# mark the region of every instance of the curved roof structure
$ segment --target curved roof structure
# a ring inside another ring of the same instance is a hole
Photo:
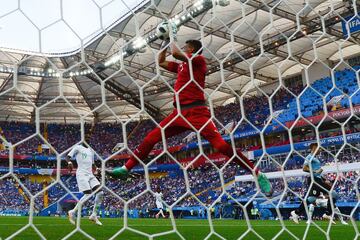
[[[151,33],[161,21],[186,13],[193,1],[167,0],[156,1],[136,1],[132,8],[116,19],[108,19],[108,26],[85,38],[79,48],[61,52],[57,49],[51,52],[52,47],[28,51],[12,46],[12,49],[3,47],[0,53],[0,120],[33,120],[38,117],[41,121],[78,121],[81,115],[89,120],[95,118],[99,121],[117,121],[137,118],[143,115],[155,117],[167,114],[172,108],[173,95],[171,89],[176,75],[157,68],[156,61],[161,42],[157,40],[147,45],[144,53],[138,52],[108,67],[97,74],[77,75],[58,77],[77,69],[90,69],[96,63],[105,61],[126,48],[127,44],[136,38]],[[245,94],[249,94],[254,87],[279,82],[279,78],[285,78],[299,73],[315,62],[321,62],[330,65],[360,52],[360,34],[353,34],[351,38],[343,39],[341,21],[353,11],[350,4],[341,0],[310,0],[305,4],[296,0],[278,1],[267,0],[263,1],[258,0],[240,1],[231,0],[228,6],[216,6],[181,26],[178,33],[178,41],[181,46],[188,39],[201,39],[204,47],[204,52],[209,68],[206,89],[207,96],[214,106],[221,105]],[[25,10],[25,6],[21,5],[16,8],[4,8],[0,20],[11,17],[14,22]],[[107,13],[109,6],[123,1],[95,1],[91,3],[99,6],[100,13]],[[6,66],[21,69],[22,65],[34,70],[33,74],[18,74],[6,70]],[[54,72],[53,77],[36,75],[36,71]],[[61,24],[68,24],[64,13],[60,20]],[[37,21],[28,16],[29,20]]]

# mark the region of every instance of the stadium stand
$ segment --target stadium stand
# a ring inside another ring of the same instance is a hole
[[[331,78],[324,78],[316,81],[309,87],[296,86],[292,88],[293,95],[301,95],[300,104],[303,117],[314,117],[324,112],[322,99],[319,94],[325,95],[330,91],[326,98],[328,102],[335,97],[347,94],[337,103],[336,108],[330,107],[329,111],[349,108],[349,95],[354,106],[360,103],[360,95],[356,93],[356,77],[353,71],[346,69],[335,73],[337,89],[333,90]],[[221,194],[219,173],[210,165],[206,164],[188,171],[191,192],[199,199],[187,195],[183,200],[176,204],[181,207],[199,207],[200,203],[209,204],[216,200]],[[159,185],[164,195],[164,200],[169,206],[186,193],[183,174],[179,168],[175,168],[170,171],[156,172],[161,174],[151,179],[151,185],[154,190]],[[69,148],[74,144],[80,141],[80,130],[78,125],[72,124],[52,124],[42,125],[41,131],[46,133],[48,141],[57,151],[62,152]],[[97,123],[94,134],[89,144],[103,157],[111,155],[114,144],[123,141],[121,124],[113,123]],[[29,203],[19,185],[11,179],[0,180],[0,194],[4,196],[9,192],[15,193],[12,201],[6,197],[0,198],[0,213],[5,214],[26,214]],[[233,198],[244,201],[256,193],[256,188],[253,182],[234,182],[235,176],[246,174],[243,170],[232,164],[223,171],[224,182],[228,184],[225,191]],[[273,103],[274,111],[282,110],[277,120],[284,124],[293,121],[297,118],[296,99],[287,91],[280,89],[274,96]],[[20,122],[1,122],[1,133],[8,142],[17,142],[35,133],[35,128],[33,124]],[[121,197],[128,200],[144,191],[146,187],[145,180],[141,178],[136,178],[125,183],[109,179],[106,185]],[[264,128],[269,109],[265,96],[255,96],[243,100],[247,109],[255,109],[256,114],[249,114],[249,118],[260,129]],[[356,194],[353,185],[359,172],[346,172],[335,188],[343,202],[351,202],[356,200]],[[127,128],[131,135],[129,143],[130,149],[135,148],[148,131],[154,127],[154,123],[149,120],[130,123]],[[214,109],[219,123],[223,126],[231,122],[238,122],[241,118],[241,113],[237,103],[232,103]],[[19,155],[42,156],[52,156],[51,151],[39,151],[38,147],[42,143],[36,137],[17,146],[15,153]],[[286,204],[300,204],[299,196],[303,196],[305,190],[302,184],[303,178],[288,178],[288,185],[297,195],[289,193],[284,200]],[[155,205],[154,198],[149,194],[144,194],[129,205],[133,211],[150,214]],[[117,198],[111,195],[106,195],[102,208],[103,214],[114,217],[122,215],[121,210],[122,205]],[[48,189],[47,206],[60,203],[67,193],[63,187],[57,184]],[[51,169],[55,167],[54,159],[44,161],[15,161],[16,167],[38,169],[44,168]],[[27,189],[34,194],[42,189],[45,183],[31,181],[29,175],[20,175],[18,175]],[[360,153],[355,151],[348,151],[339,155],[337,161],[341,163],[347,163],[356,162],[359,157]],[[303,157],[295,156],[288,160],[284,170],[300,169],[303,163]],[[184,137],[189,133],[187,132],[168,141],[169,146],[190,146],[192,141],[184,143]],[[62,181],[73,192],[77,191],[76,181],[73,176],[64,174]],[[36,199],[38,214],[49,214],[44,204],[43,194]],[[274,138],[272,142],[265,147],[269,148],[288,145],[290,140]],[[263,145],[241,145],[241,138],[237,138],[238,144],[243,150],[256,151],[261,149]],[[262,170],[266,172],[272,172],[280,170],[279,164],[262,164]],[[279,195],[284,187],[283,181],[273,181],[275,191],[274,196]],[[320,138],[327,138],[342,135],[341,131],[337,130],[330,133],[326,131],[320,134]],[[314,140],[314,134],[295,139],[295,143]],[[244,124],[234,132],[242,132],[251,131],[252,127],[248,124]],[[322,158],[326,165],[332,163],[334,159],[324,153]],[[358,133],[355,127],[347,130],[346,134]],[[155,164],[170,164],[163,158]],[[232,200],[224,195],[222,200],[222,204]],[[6,161],[1,160],[0,167],[6,168]],[[4,157],[8,152],[3,148],[1,153]],[[89,209],[86,207],[82,210],[85,216]],[[65,213],[52,210],[51,214]],[[187,147],[182,148],[191,152]]]

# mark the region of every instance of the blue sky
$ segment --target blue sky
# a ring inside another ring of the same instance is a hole
[[[135,0],[52,0],[25,0],[19,1],[0,0],[1,7],[0,14],[0,48],[4,50],[12,50],[16,52],[27,52],[44,54],[55,53],[73,53],[94,40],[105,29],[107,29],[129,14],[129,9],[133,9],[140,4],[144,4],[149,1]]]

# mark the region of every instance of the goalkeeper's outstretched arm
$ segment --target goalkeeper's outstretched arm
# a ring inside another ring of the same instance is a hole
[[[181,61],[187,62],[188,60],[188,59],[184,53],[177,47],[176,43],[172,43],[171,46],[171,53],[174,58],[177,59]]]
[[[164,40],[162,44],[161,45],[161,52],[159,53],[158,58],[159,66],[167,70],[168,70],[168,67],[169,63],[170,62],[166,61],[166,53],[169,42],[167,39],[165,42]]]

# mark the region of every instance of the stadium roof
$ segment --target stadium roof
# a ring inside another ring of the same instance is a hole
[[[66,45],[64,38],[52,45],[45,47],[34,46],[27,49],[22,45],[11,45],[3,46],[0,56],[0,69],[25,66],[32,69],[32,74],[14,74],[3,70],[0,74],[0,120],[33,120],[38,116],[41,121],[79,121],[79,116],[75,111],[91,120],[94,116],[100,121],[109,121],[132,118],[137,118],[141,115],[150,115],[154,117],[166,114],[172,109],[172,94],[169,87],[174,81],[175,75],[159,70],[156,66],[157,53],[161,42],[158,40],[148,45],[145,53],[136,53],[109,67],[97,74],[73,75],[63,78],[35,75],[39,71],[65,73],[79,69],[89,69],[95,63],[109,59],[124,49],[134,38],[154,32],[155,27],[164,19],[185,13],[194,1],[170,0],[155,1],[134,1],[130,11],[115,14],[116,19],[109,17],[103,23],[105,31],[90,30],[86,33],[80,25],[70,30],[72,34],[78,30],[82,40],[82,47]],[[278,1],[268,0],[262,1],[258,0],[240,1],[231,0],[228,6],[217,6],[181,26],[178,35],[178,41],[181,45],[189,38],[202,39],[204,46],[204,53],[210,69],[207,78],[206,92],[214,105],[221,105],[234,99],[235,94],[241,94],[250,90],[255,86],[279,82],[279,77],[291,76],[300,72],[315,61],[325,63],[334,62],[360,52],[359,33],[344,41],[341,25],[342,17],[350,12],[349,4],[341,0],[309,0],[307,4],[297,0]],[[102,14],[108,14],[107,9],[117,9],[123,1],[92,1],[100,7],[100,14],[89,19],[89,8],[83,8],[73,20],[67,23],[65,3],[62,7],[63,15],[58,24],[64,26],[73,22],[98,21],[99,25]],[[5,7],[1,10],[0,25],[8,17],[13,22],[24,20],[25,4],[13,7]],[[27,25],[23,24],[24,30],[15,34],[18,38],[31,39],[27,34]],[[35,24],[42,11],[34,11],[36,16],[27,16],[27,20]],[[10,40],[10,35],[15,36],[12,29],[5,27],[1,30]],[[142,105],[139,95],[144,97],[144,108],[149,114],[139,111]],[[48,40],[54,41],[55,29]],[[53,6],[59,11],[60,4]]]

